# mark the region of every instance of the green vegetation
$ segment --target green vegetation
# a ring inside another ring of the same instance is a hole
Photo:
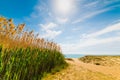
[[[46,40],[42,38],[37,38],[38,34],[36,35],[32,32],[34,31],[23,31],[24,26],[25,26],[24,24],[20,24],[16,27],[13,22],[12,19],[8,20],[3,17],[0,17],[0,80],[41,80],[41,79],[44,75],[46,73],[50,72],[57,71],[60,69],[65,67],[66,65],[66,63],[63,56],[60,48],[57,44],[53,42],[47,41]]]

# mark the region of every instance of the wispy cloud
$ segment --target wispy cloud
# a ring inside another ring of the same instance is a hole
[[[103,35],[110,32],[116,31],[120,31],[120,22],[118,23],[117,23],[113,25],[107,27],[103,29],[96,32],[94,32],[90,34],[84,36],[84,37],[89,38],[93,37],[91,38],[96,37],[97,37],[101,35]]]
[[[43,28],[41,29],[48,31],[46,30],[50,30],[58,26],[58,25],[52,22],[51,22],[47,24],[42,25],[44,24],[40,24],[40,26]]]
[[[47,24],[39,24],[39,25],[44,33],[45,34],[40,35],[41,37],[46,38],[53,39],[62,33],[62,31],[58,30],[60,31],[56,31],[55,28],[59,26],[58,25],[52,22],[51,22]]]
[[[108,26],[105,28],[96,32],[94,32],[85,36],[86,37],[81,38],[78,42],[71,44],[63,44],[65,43],[61,44],[63,47],[64,54],[65,53],[69,53],[74,52],[78,53],[82,50],[80,49],[84,49],[89,48],[94,46],[99,47],[99,45],[110,44],[112,43],[113,45],[114,43],[117,44],[114,42],[118,42],[119,45],[120,41],[120,35],[117,35],[112,37],[104,38],[98,36],[106,34],[110,32],[120,31],[120,23],[116,23],[116,24],[109,26]],[[110,49],[110,46],[106,46],[109,47]],[[103,49],[102,46],[101,49]],[[97,50],[92,50],[95,51]]]
[[[97,0],[98,1],[94,1],[83,6],[88,7],[93,7],[98,6],[96,5],[100,2]]]
[[[118,45],[120,42],[120,37],[111,37],[111,38],[97,39],[95,38],[89,39],[75,43],[71,44],[66,44],[64,43],[60,45],[62,45],[62,49],[65,54],[76,53],[81,54],[79,53],[83,54],[85,53],[81,53],[81,50],[85,50],[85,49],[94,47],[95,45],[96,48],[100,46],[101,45],[108,44],[112,44],[110,43],[115,44],[117,43],[115,42],[119,42]],[[86,54],[93,54],[95,53],[90,53],[86,51],[83,51],[88,53]],[[91,51],[95,51],[97,50],[91,49]],[[109,45],[106,47],[112,47],[114,46],[109,46]],[[110,52],[107,54],[112,54]],[[101,48],[101,50],[103,49],[105,48]],[[100,53],[96,53],[96,55],[98,54]],[[102,54],[101,52],[100,54]]]
[[[83,48],[96,45],[110,43],[116,41],[120,41],[120,37],[118,36],[119,37],[115,37],[105,38],[99,39],[95,38],[91,38],[84,40],[84,42],[77,48],[80,48],[78,49]]]
[[[57,17],[57,16],[53,14],[52,10],[50,4],[51,6],[51,2],[48,4],[46,1],[42,0],[38,0],[38,3],[35,5],[34,10],[29,17],[25,18],[25,20],[29,21],[33,20],[31,21],[37,21],[33,23],[35,23],[35,24],[39,26],[38,28],[37,26],[37,30],[39,30],[40,37],[46,38],[49,39],[54,39],[63,32],[60,30],[58,30],[59,26],[60,25],[56,22],[63,23],[64,23],[68,21],[68,19],[66,18]]]
[[[87,14],[84,16],[78,19],[71,23],[73,23],[73,24],[84,21],[85,20],[90,18],[99,14],[107,11],[111,9],[109,8],[101,10],[100,10],[93,12],[89,12],[91,13]]]
[[[114,9],[116,7],[120,6],[120,5],[116,5],[108,7],[105,6],[112,4],[111,3],[117,2],[119,0],[112,1],[106,0],[100,1],[102,0],[96,0],[98,1],[93,1],[83,5],[82,7],[81,5],[79,16],[81,17],[79,18],[77,19],[72,22],[74,24],[84,21],[95,16],[110,10]],[[82,3],[82,2],[81,1],[81,3]],[[101,3],[102,3],[102,4],[101,5]],[[81,16],[81,15],[82,15],[83,16]]]
[[[57,22],[61,24],[62,24],[66,23],[69,19],[66,17],[67,18],[56,17]]]
[[[47,30],[45,34],[42,35],[43,38],[52,39],[53,39],[62,33],[62,31],[49,30]]]

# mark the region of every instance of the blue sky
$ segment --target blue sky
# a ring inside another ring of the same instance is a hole
[[[61,47],[64,54],[93,54],[98,55],[96,54],[109,55],[120,55],[120,0],[2,0],[0,3],[0,15],[4,16],[8,18],[13,18],[15,23],[15,24],[22,23],[26,23],[26,28],[30,30],[34,30],[35,32],[40,34],[39,37],[42,37],[51,40],[53,40],[58,43]]]

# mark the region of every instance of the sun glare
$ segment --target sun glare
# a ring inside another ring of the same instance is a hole
[[[75,5],[74,3],[76,2],[73,0],[53,0],[53,2],[52,3],[54,4],[52,4],[53,8],[54,12],[59,14],[62,15],[68,15],[72,12],[73,8]]]

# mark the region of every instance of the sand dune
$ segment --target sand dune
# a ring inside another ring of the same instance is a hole
[[[70,66],[65,69],[52,75],[53,74],[50,74],[46,77],[42,79],[44,80],[120,80],[120,66],[111,66],[113,67],[108,66],[96,65],[89,63],[84,63],[76,58],[74,58],[70,59],[66,60],[66,61],[69,65]]]

